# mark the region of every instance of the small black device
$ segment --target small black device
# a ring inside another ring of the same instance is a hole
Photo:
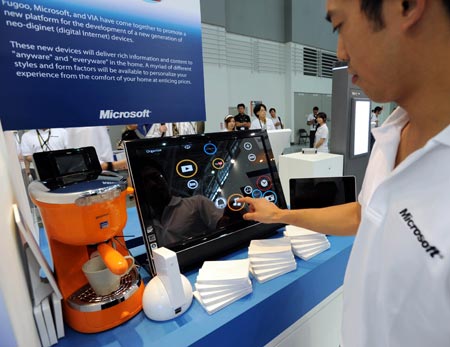
[[[183,136],[135,140],[124,142],[129,171],[134,186],[137,207],[151,269],[155,270],[152,261],[152,250],[159,247],[165,247],[177,253],[178,262],[182,272],[206,260],[216,258],[233,249],[247,245],[251,239],[266,238],[283,225],[277,224],[264,224],[245,220],[241,217],[247,212],[247,206],[237,201],[240,197],[266,198],[282,208],[287,208],[267,132],[258,130],[253,131],[225,132]]]
[[[355,176],[340,176],[338,177],[327,177],[305,178],[292,178],[289,180],[290,186],[290,208],[293,209],[319,208],[332,206],[356,201],[356,181]]]
[[[96,153],[95,148],[91,147],[86,147],[74,149],[67,149],[45,152],[34,153],[33,156],[34,165],[38,175],[38,179],[44,183],[51,190],[74,183],[96,179],[101,174],[102,169]]]

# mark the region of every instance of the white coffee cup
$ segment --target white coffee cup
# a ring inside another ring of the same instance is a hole
[[[107,295],[117,290],[120,286],[120,282],[121,276],[113,273],[108,269],[100,256],[97,256],[92,258],[83,264],[82,269],[84,273],[87,278],[89,283],[97,295]],[[124,256],[125,259],[131,259],[131,262],[129,262],[129,267],[127,271],[124,275],[128,274],[134,266],[134,258],[131,256]]]

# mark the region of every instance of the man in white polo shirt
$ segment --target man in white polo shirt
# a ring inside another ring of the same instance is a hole
[[[35,153],[42,152],[65,149],[68,148],[67,135],[65,129],[59,128],[47,128],[43,129],[36,129],[30,130],[24,133],[21,139],[20,146],[25,166],[25,172],[28,177],[31,175],[33,180],[37,177],[32,166],[33,154]]]
[[[337,52],[338,58],[347,62],[353,83],[361,87],[372,100],[379,102],[395,101],[399,106],[381,126],[373,130],[375,141],[358,202],[321,209],[299,210],[281,210],[264,199],[240,199],[250,205],[250,211],[243,218],[268,223],[283,222],[334,235],[356,235],[345,278],[342,335],[342,347],[397,347],[450,346],[450,185],[448,177],[450,166],[450,0],[358,0],[327,0],[327,16],[333,27],[339,34]],[[368,43],[377,50],[367,50]]]

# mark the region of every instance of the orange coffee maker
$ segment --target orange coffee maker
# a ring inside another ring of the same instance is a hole
[[[109,173],[106,177],[102,171],[93,146],[85,148],[36,153],[33,157],[39,180],[31,183],[28,189],[32,200],[39,208],[51,251],[56,279],[63,296],[63,310],[65,322],[76,331],[87,333],[100,332],[114,327],[130,319],[142,309],[142,298],[144,285],[135,266],[129,272],[129,264],[125,258],[129,253],[123,237],[123,229],[127,220],[126,207],[126,197],[130,192],[125,179],[118,175]],[[81,267],[94,255],[100,256],[108,269],[116,275],[121,275],[119,288],[106,295],[97,295],[90,285]]]

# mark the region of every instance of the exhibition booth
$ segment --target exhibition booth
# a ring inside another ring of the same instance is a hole
[[[126,159],[128,171],[123,175],[111,171],[113,162],[101,162],[99,150],[90,144],[74,148],[55,149],[50,146],[51,129],[93,126],[121,125],[130,123],[163,125],[206,120],[204,92],[200,10],[199,0],[123,2],[119,1],[97,2],[66,0],[48,6],[24,0],[2,3],[1,71],[8,86],[1,95],[1,179],[8,183],[0,207],[5,238],[1,249],[9,263],[0,267],[3,279],[11,272],[11,283],[2,283],[0,295],[1,331],[7,345],[78,346],[245,346],[338,345],[344,274],[354,237],[331,237],[303,228],[245,220],[244,216],[251,208],[242,199],[263,198],[283,209],[316,207],[298,201],[303,195],[326,206],[355,200],[355,180],[343,182],[343,155],[311,152],[282,154],[291,144],[292,129],[270,130],[265,129],[170,136],[125,141],[122,156]],[[25,187],[17,154],[18,144],[13,131],[35,129],[41,147],[30,155],[37,177]],[[34,220],[30,209],[39,210],[40,221]],[[48,130],[48,138],[42,138],[40,130]]]

